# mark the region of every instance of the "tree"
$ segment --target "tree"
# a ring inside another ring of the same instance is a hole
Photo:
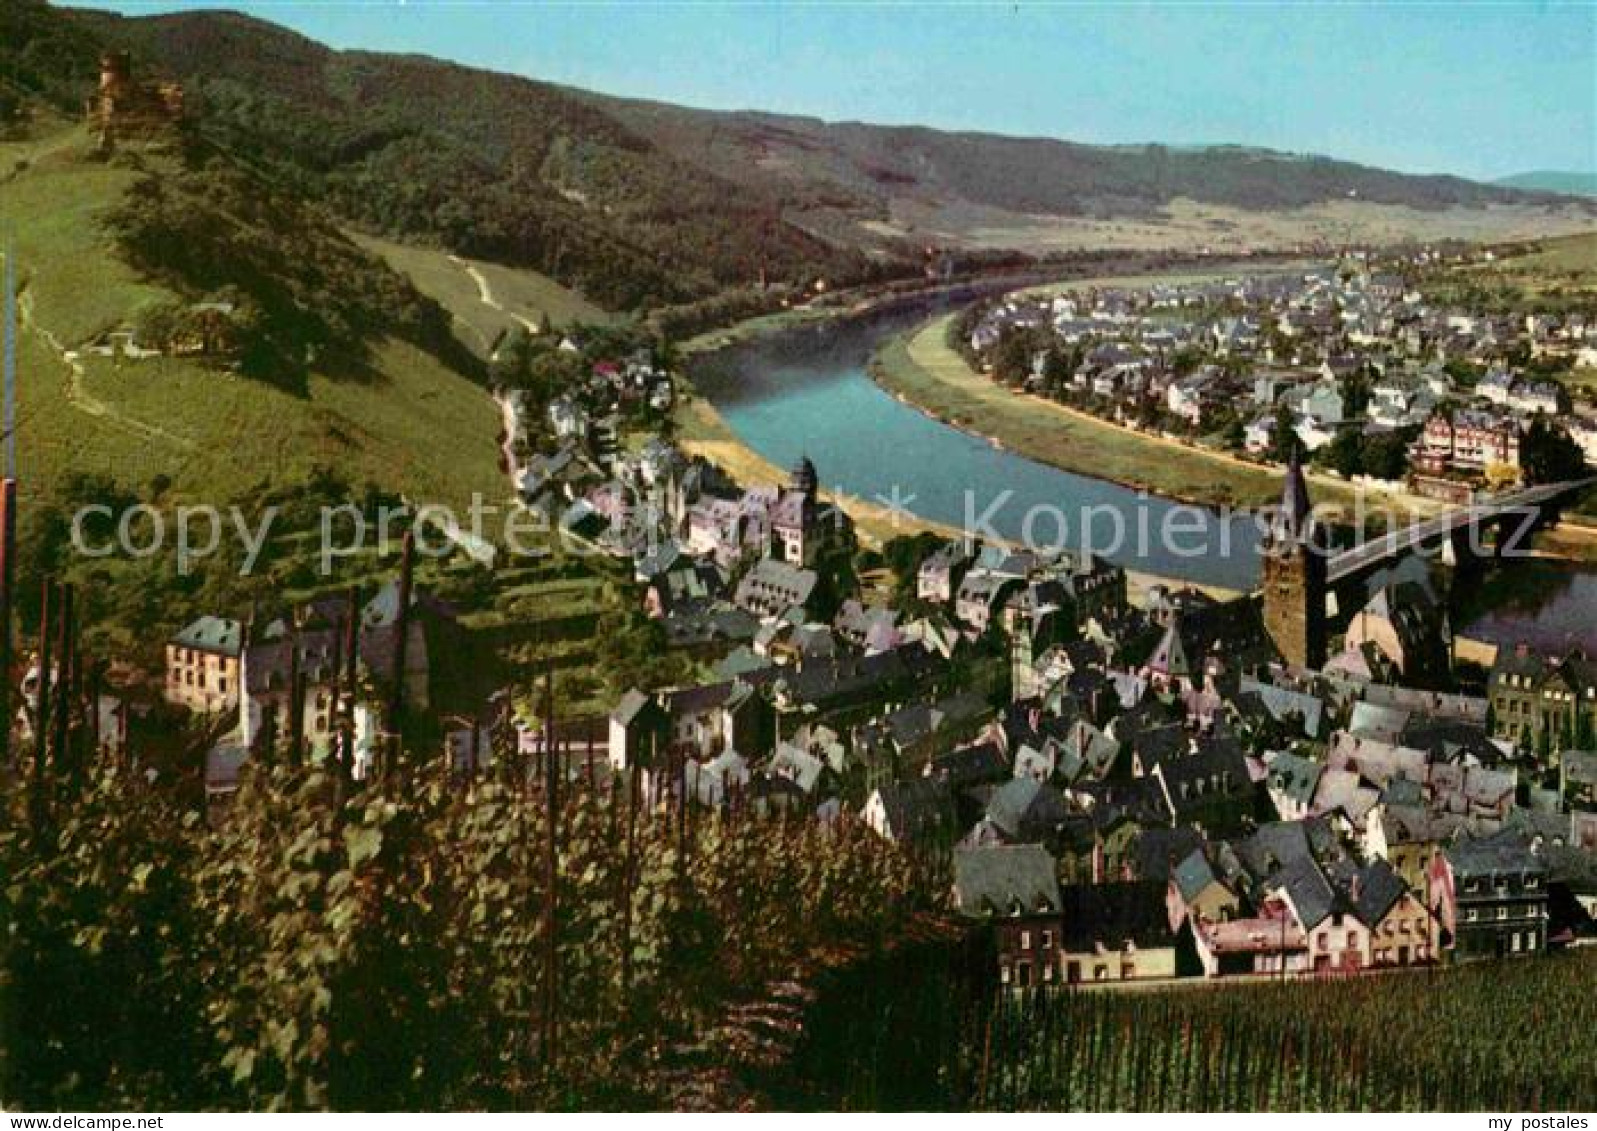
[[[1346,428],[1338,431],[1333,440],[1316,454],[1316,459],[1320,464],[1350,479],[1364,472],[1364,440],[1357,428]]]
[[[1408,473],[1408,450],[1418,432],[1416,426],[1392,431],[1377,433],[1364,438],[1363,447],[1363,473],[1375,478],[1395,481],[1400,480]]]
[[[1299,450],[1300,442],[1295,430],[1295,418],[1289,406],[1283,401],[1277,401],[1274,412],[1270,451],[1272,459],[1280,463],[1288,463]]]
[[[1044,368],[1044,380],[1048,391],[1054,393],[1068,386],[1077,365],[1069,352],[1055,344],[1047,350]]]
[[[1020,385],[1031,372],[1033,352],[1029,334],[1020,329],[1008,328],[1000,337],[993,354],[994,376],[1004,384]]]
[[[1499,492],[1512,487],[1518,483],[1520,478],[1520,470],[1509,463],[1493,462],[1487,465],[1484,475],[1487,486],[1492,492]]]
[[[1543,415],[1538,413],[1533,419],[1521,442],[1520,454],[1526,482],[1532,485],[1562,482],[1582,477],[1586,470],[1584,453],[1562,428],[1548,421]]]

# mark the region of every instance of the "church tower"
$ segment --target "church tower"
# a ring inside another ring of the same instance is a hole
[[[1262,543],[1263,612],[1267,631],[1288,663],[1318,670],[1327,660],[1326,592],[1327,545],[1323,528],[1314,520],[1305,478],[1295,453],[1288,469],[1281,502]]]

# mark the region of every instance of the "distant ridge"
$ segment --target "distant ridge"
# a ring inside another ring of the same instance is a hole
[[[1492,183],[1503,187],[1581,196],[1597,197],[1597,172],[1588,173],[1573,171],[1542,170],[1523,173],[1499,179]]]
[[[100,46],[130,50],[137,68],[180,80],[205,139],[285,192],[331,210],[345,227],[539,273],[615,312],[694,304],[773,287],[843,286],[918,276],[932,261],[966,267],[1090,248],[1229,253],[1412,239],[1534,237],[1590,225],[1597,205],[1564,196],[1443,176],[1409,175],[1339,160],[1239,146],[1087,145],[1052,139],[840,122],[758,112],[719,112],[620,98],[416,56],[331,48],[264,20],[216,10],[135,17],[4,0],[0,9],[0,79],[48,58],[35,87],[64,108],[81,104]]]

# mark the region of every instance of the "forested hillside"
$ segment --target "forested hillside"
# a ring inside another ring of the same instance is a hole
[[[1153,225],[1137,244],[1158,243],[1172,207],[1207,210],[1179,240],[1168,230],[1164,247],[1216,239],[1250,216],[1287,216],[1300,236],[1311,231],[1299,209],[1364,209],[1374,234],[1380,208],[1405,208],[1436,216],[1460,208],[1478,225],[1488,208],[1514,212],[1504,223],[1571,223],[1568,199],[1443,176],[1411,176],[1325,158],[1237,147],[1090,146],[1049,139],[840,123],[762,113],[720,113],[616,98],[419,57],[333,50],[275,25],[229,13],[200,12],[131,19],[84,12],[70,15],[78,29],[131,49],[143,64],[182,79],[212,139],[251,160],[288,188],[323,199],[345,220],[374,234],[436,244],[458,254],[540,271],[613,311],[681,304],[760,284],[852,283],[919,272],[927,246],[1041,251],[1037,223],[1118,220]],[[1071,232],[1069,247],[1097,246],[1137,234],[1113,228]],[[1283,240],[1279,225],[1240,235],[1252,244]],[[1357,233],[1357,217],[1337,212],[1329,232]]]
[[[860,254],[825,243],[783,220],[784,200],[705,173],[674,158],[617,120],[560,88],[421,58],[334,51],[270,24],[221,12],[129,20],[78,12],[73,18],[104,40],[126,46],[149,65],[179,77],[200,113],[202,131],[225,148],[248,157],[287,187],[323,199],[350,222],[377,233],[437,242],[460,254],[538,269],[613,310],[687,302],[765,278],[772,281],[859,280],[876,270]]]

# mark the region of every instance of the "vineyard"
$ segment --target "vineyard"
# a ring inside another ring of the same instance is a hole
[[[631,782],[577,766],[550,813],[549,792],[506,751],[499,771],[462,778],[415,758],[367,783],[350,783],[328,767],[261,766],[224,813],[204,818],[178,767],[154,783],[117,765],[50,778],[0,774],[7,803],[0,843],[0,1102],[31,1109],[139,1107],[270,1110],[650,1108],[751,1103],[737,1076],[743,1060],[784,1055],[781,1039],[761,1045],[759,1008],[777,986],[887,945],[923,902],[914,864],[853,821],[834,826],[740,809],[712,816],[664,797],[651,804]]]
[[[59,778],[0,777],[7,803],[0,860],[0,1090],[6,1103],[38,1108],[459,1109],[724,1107],[1051,1110],[1589,1110],[1597,1106],[1597,1079],[1570,1044],[1597,1028],[1597,953],[1334,981],[992,994],[993,957],[978,935],[961,942],[936,910],[947,881],[936,861],[908,858],[847,817],[831,826],[737,806],[714,814],[680,803],[680,789],[650,801],[630,781],[575,764],[556,797],[507,752],[499,770],[464,777],[412,759],[362,785],[324,767],[262,766],[226,811],[204,819],[177,765],[151,782],[118,766],[67,768]]]
[[[1597,1027],[1597,953],[1576,953],[1537,960],[1335,980],[1216,988],[1205,985],[1136,993],[1058,992],[1005,997],[975,1011],[945,1076],[973,1107],[1007,1110],[1280,1111],[1590,1110],[1597,1105],[1597,1081],[1586,1058],[1573,1052],[1571,1040]]]

